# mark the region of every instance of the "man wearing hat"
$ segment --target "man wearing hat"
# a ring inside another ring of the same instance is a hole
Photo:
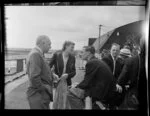
[[[131,57],[131,53],[130,49],[126,48],[122,48],[120,51],[119,57],[122,59],[124,65],[125,60],[130,57]],[[116,84],[117,91],[120,92],[122,91],[122,87],[120,85]]]
[[[131,56],[131,51],[129,49],[125,48],[124,48],[120,50],[120,56],[124,58],[132,57]]]
[[[146,56],[146,43],[145,38],[141,38],[140,41],[139,52],[138,54],[127,59],[125,63],[122,71],[118,79],[118,83],[120,86],[124,86],[125,85],[130,81],[128,91],[126,93],[125,99],[120,109],[136,109],[140,108],[140,110],[145,111],[148,109],[148,104],[147,106],[148,101],[148,97],[147,89],[148,87],[146,82],[147,78],[146,73],[146,62],[145,64]],[[148,60],[148,57],[147,58]]]
[[[130,49],[126,48],[122,48],[120,51],[120,53],[118,57],[122,59],[123,60],[121,60],[123,65],[124,65],[126,60],[131,57],[131,53]],[[116,100],[117,101],[113,100],[118,103],[117,104],[119,104],[123,102],[125,95],[125,91],[122,90],[125,90],[121,87],[123,86],[120,86],[117,82],[116,87],[116,88],[119,93],[117,94],[116,95]],[[125,88],[128,88],[128,86],[125,86]],[[117,81],[118,83],[118,80]],[[118,105],[118,106],[119,106],[120,105]]]
[[[122,48],[120,51],[119,58],[121,58],[123,62],[122,62],[124,65],[124,61],[128,58],[131,57],[131,53],[130,49],[126,48]]]

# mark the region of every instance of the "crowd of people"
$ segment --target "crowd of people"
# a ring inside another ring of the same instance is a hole
[[[80,58],[86,62],[85,67],[85,72],[84,79],[79,83],[72,83],[71,79],[76,75],[76,57],[73,55],[75,43],[71,41],[65,41],[63,45],[62,50],[54,53],[49,63],[48,64],[44,57],[44,53],[47,53],[51,47],[51,42],[48,36],[42,35],[37,38],[36,43],[36,47],[32,50],[28,56],[27,61],[27,72],[29,79],[30,84],[27,91],[27,96],[29,104],[31,109],[50,109],[49,104],[53,101],[53,109],[99,109],[103,110],[132,109],[138,109],[139,102],[138,97],[138,82],[140,75],[141,65],[141,53],[140,49],[132,50],[131,51],[130,46],[126,45],[121,49],[119,44],[113,43],[110,49],[110,52],[102,53],[101,58],[97,58],[95,54],[95,48],[92,46],[84,46],[80,55]],[[55,90],[55,92],[52,91]]]
[[[113,94],[114,94],[115,97],[113,98],[112,96],[112,100],[111,103],[110,103],[112,107],[110,108],[116,108],[114,109],[123,108],[130,108],[130,106],[126,104],[126,106],[124,105],[123,107],[123,103],[126,98],[125,99],[127,91],[132,91],[132,92],[136,90],[137,91],[136,85],[137,86],[136,82],[138,81],[138,73],[140,68],[139,61],[139,54],[135,55],[132,55],[132,52],[131,52],[129,47],[126,44],[120,51],[120,45],[113,43],[111,48],[110,53],[109,55],[102,58],[102,60],[110,67],[112,74],[113,72],[113,76],[116,86],[116,87]],[[135,62],[132,62],[133,58],[134,60],[136,56],[136,60],[133,61]],[[137,96],[135,96],[135,100],[137,100]],[[131,108],[136,108],[131,106]],[[138,104],[137,102],[137,104],[136,107]],[[135,90],[133,90],[134,88]],[[133,95],[135,95],[134,93]],[[130,102],[132,102],[131,100]]]

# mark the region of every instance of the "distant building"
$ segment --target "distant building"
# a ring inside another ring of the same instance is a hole
[[[100,37],[100,42],[98,37],[95,42],[94,41],[93,45],[95,48],[96,52],[98,52],[99,54],[101,47],[102,49],[102,47],[106,42],[114,31],[114,30],[111,31],[105,34]]]
[[[98,38],[89,38],[88,42],[88,46],[94,45],[93,44],[96,40]]]

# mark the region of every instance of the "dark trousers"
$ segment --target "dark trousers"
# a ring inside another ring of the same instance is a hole
[[[124,90],[122,93],[114,92],[116,91],[112,92],[111,96],[109,96],[109,100],[106,102],[109,104],[110,110],[111,108],[114,109],[115,107],[119,107],[122,103],[124,99],[125,95],[125,94]]]
[[[126,91],[124,100],[122,104],[121,104],[119,108],[122,109],[138,109],[139,102],[137,96],[137,92],[138,92],[136,88],[130,88],[130,89]]]
[[[30,108],[31,109],[49,109],[50,99],[47,97],[45,96],[49,96],[45,94],[47,93],[41,94],[43,93],[35,92],[37,93],[32,94],[34,95],[28,96],[28,100]]]

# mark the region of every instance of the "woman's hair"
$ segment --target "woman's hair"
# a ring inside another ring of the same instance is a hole
[[[65,41],[63,45],[62,51],[63,51],[67,48],[66,47],[71,45],[75,45],[75,43],[71,41]]]

